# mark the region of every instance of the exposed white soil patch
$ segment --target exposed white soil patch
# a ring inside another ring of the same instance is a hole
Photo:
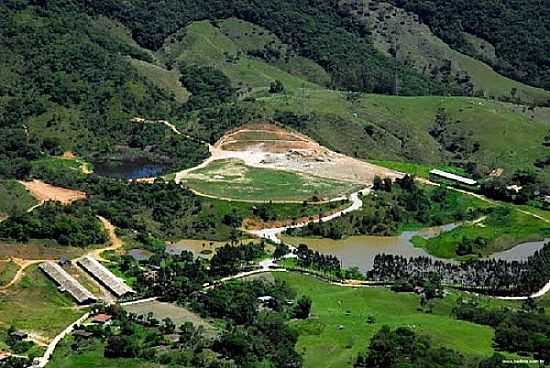
[[[395,178],[403,176],[403,174],[392,170],[375,165],[334,152],[301,134],[284,129],[272,124],[255,123],[247,125],[222,137],[216,144],[209,146],[211,157],[197,167],[181,171],[176,174],[176,182],[180,182],[184,178],[192,171],[205,167],[212,161],[220,160],[235,159],[243,161],[248,166],[259,168],[292,171],[330,179],[347,181],[367,185],[372,184],[375,176]]]

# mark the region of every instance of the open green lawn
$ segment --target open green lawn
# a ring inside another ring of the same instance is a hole
[[[22,212],[38,203],[34,197],[27,191],[23,185],[14,180],[0,180],[0,220],[4,217],[17,212]]]
[[[475,250],[476,255],[479,252],[483,257],[494,253],[512,248],[514,246],[524,242],[542,240],[550,235],[550,225],[543,221],[513,209],[512,208],[510,214],[505,221],[499,221],[491,215],[483,222],[476,224],[465,224],[431,239],[424,239],[419,237],[415,237],[411,240],[416,246],[425,248],[432,255],[443,258],[453,258],[457,257],[456,251],[458,244],[462,242],[463,238],[475,239],[481,237],[486,240],[487,244]]]
[[[309,320],[291,322],[300,333],[297,350],[303,352],[305,360],[304,367],[339,367],[351,367],[358,352],[366,350],[371,337],[385,324],[393,328],[400,326],[408,326],[423,334],[431,336],[435,344],[448,347],[470,356],[488,356],[493,353],[492,340],[494,332],[491,328],[453,319],[450,314],[458,296],[453,294],[442,300],[437,300],[432,314],[417,311],[420,296],[409,293],[395,293],[383,288],[366,288],[358,289],[336,286],[305,276],[292,273],[274,273],[277,279],[286,281],[300,295],[305,294],[313,298],[312,315]],[[377,321],[373,324],[367,324],[367,316],[373,316]]]
[[[88,368],[154,368],[161,367],[161,365],[153,363],[140,359],[119,358],[115,359],[105,358],[103,353],[104,351],[104,343],[95,339],[89,340],[88,344],[78,352],[75,352],[70,348],[74,338],[70,337],[63,340],[57,348],[50,362],[47,366],[49,368],[71,368],[75,367]]]
[[[0,295],[0,327],[7,327],[13,325],[18,329],[29,332],[34,332],[46,337],[53,337],[71,323],[79,318],[85,312],[81,310],[75,310],[73,301],[69,295],[58,291],[56,285],[51,281],[35,266],[31,266],[25,272],[26,276],[18,283]]]
[[[239,201],[299,201],[311,200],[314,196],[327,199],[338,197],[351,192],[359,187],[354,184],[316,177],[303,174],[278,170],[264,169],[249,167],[237,160],[222,160],[211,163],[207,167],[191,172],[184,180],[187,185],[198,192],[211,196]]]

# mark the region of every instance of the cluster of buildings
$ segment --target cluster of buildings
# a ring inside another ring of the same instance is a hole
[[[46,275],[56,283],[61,291],[69,293],[76,301],[79,305],[94,304],[98,299],[77,280],[62,267],[73,263],[65,260],[58,263],[53,261],[49,261],[42,263],[39,267]],[[91,276],[95,280],[104,287],[117,298],[125,298],[136,292],[124,282],[94,258],[89,256],[85,256],[77,261],[77,264]]]

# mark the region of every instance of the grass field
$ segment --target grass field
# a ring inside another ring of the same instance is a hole
[[[418,311],[419,296],[409,293],[398,294],[382,288],[369,288],[357,289],[334,286],[309,277],[290,273],[275,273],[275,278],[285,281],[301,295],[308,295],[313,299],[312,314],[309,320],[291,322],[300,334],[297,350],[304,353],[306,368],[326,367],[331,368],[351,367],[358,353],[367,349],[371,337],[385,324],[393,328],[400,326],[409,326],[418,333],[430,335],[435,345],[449,347],[469,356],[486,357],[493,353],[492,340],[494,332],[491,328],[453,319],[450,314],[458,295],[451,295],[442,300],[437,300],[432,314]],[[377,323],[368,324],[366,319],[372,315]]]
[[[35,266],[31,266],[25,271],[25,275],[21,281],[13,287],[0,294],[0,327],[7,327],[12,325],[21,330],[28,332],[33,332],[50,339],[79,317],[85,312],[73,309],[74,304],[70,296],[57,290],[55,284],[51,281]]]
[[[330,199],[352,192],[357,187],[353,184],[296,173],[277,170],[263,169],[249,167],[236,160],[219,160],[210,164],[205,168],[194,171],[184,179],[186,184],[193,189],[206,195],[233,200],[256,201],[299,201],[311,200],[315,196]]]
[[[52,156],[50,157],[38,160],[32,161],[31,175],[39,175],[47,172],[54,173],[57,175],[61,175],[64,173],[68,173],[80,175],[93,171],[93,166],[89,163],[77,158],[69,159],[64,159],[66,158]]]
[[[86,248],[66,246],[60,246],[52,240],[31,240],[26,243],[9,242],[0,240],[0,260],[7,259],[11,257],[20,258],[31,260],[50,259],[58,259],[63,256],[66,256],[70,258],[75,258],[82,255],[87,252],[91,248]]]
[[[47,368],[71,368],[75,367],[90,368],[118,368],[122,367],[127,368],[159,368],[163,365],[153,363],[140,359],[120,358],[114,359],[104,358],[104,343],[95,339],[90,341],[88,345],[83,349],[76,353],[70,348],[73,341],[73,337],[68,337],[62,341],[55,351],[55,352]]]
[[[18,212],[22,212],[38,203],[31,194],[27,191],[23,185],[14,180],[0,180],[0,219]]]
[[[15,263],[11,261],[0,261],[0,287],[7,284],[7,283],[11,281],[19,269],[19,266]]]
[[[424,248],[432,255],[443,258],[453,258],[457,257],[456,251],[458,244],[462,242],[463,238],[476,239],[474,238],[481,237],[487,241],[487,246],[477,250],[483,257],[494,253],[512,248],[514,246],[524,242],[542,240],[550,235],[550,225],[543,221],[513,209],[511,209],[511,215],[504,221],[499,221],[495,219],[490,215],[483,223],[462,225],[452,230],[430,239],[424,239],[419,237],[415,237],[411,240],[415,246]]]
[[[463,176],[468,176],[462,168],[444,165],[430,165],[407,162],[398,161],[376,160],[369,160],[369,162],[374,164],[392,169],[400,172],[405,173],[412,175],[416,177],[429,178],[429,172],[433,169],[437,169],[452,173]]]

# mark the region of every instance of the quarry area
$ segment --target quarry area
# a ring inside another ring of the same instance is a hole
[[[215,145],[210,147],[211,155],[210,161],[229,159],[240,159],[248,166],[298,172],[325,178],[362,184],[370,184],[375,176],[396,178],[401,176],[400,173],[334,152],[303,135],[268,123],[253,123],[242,127],[225,135]]]

